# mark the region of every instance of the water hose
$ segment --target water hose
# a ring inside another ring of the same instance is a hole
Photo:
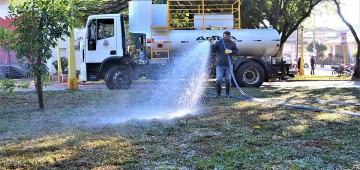
[[[229,54],[227,54],[228,60],[228,61],[230,68],[231,75],[234,81],[234,83],[238,91],[247,98],[249,98],[247,99],[253,98],[253,97],[244,92],[239,86],[235,78],[233,71],[233,66],[230,59],[231,59],[231,58]],[[221,39],[222,43],[224,47],[224,50],[226,50],[226,45],[225,47],[224,39]]]
[[[274,105],[274,103],[264,101],[267,100],[285,100],[288,102],[293,101],[301,103],[306,103],[304,102],[313,103],[320,103],[331,104],[346,105],[353,104],[360,105],[360,103],[358,102],[338,102],[340,101],[329,102],[321,100],[302,100],[300,101],[296,100],[292,100],[277,98],[266,98],[262,99],[256,98],[246,93],[241,89],[236,80],[233,71],[233,66],[231,62],[231,56],[227,53],[228,61],[230,68],[231,75],[234,81],[234,83],[238,91],[245,97],[230,95],[231,98],[233,98],[241,100],[246,100],[258,102],[267,104]],[[352,116],[360,116],[360,114],[352,112],[346,111],[339,111],[324,109],[313,107],[299,105],[285,104],[275,104],[276,106],[281,107],[288,107],[292,108],[299,109],[314,111],[332,113],[337,113]],[[225,50],[226,50],[224,39],[221,39],[223,45]],[[215,93],[211,92],[207,92],[207,93],[215,95]]]

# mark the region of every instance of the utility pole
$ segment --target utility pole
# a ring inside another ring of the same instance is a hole
[[[296,32],[296,63],[298,63],[299,59],[298,53],[298,49],[299,35],[299,31],[298,30],[300,29],[297,29]],[[299,69],[300,67],[296,64],[296,68],[294,69],[296,69],[296,73],[300,72],[299,71],[298,67]]]
[[[315,18],[316,17],[315,13],[313,13],[314,15],[314,24],[313,37],[313,55],[316,56],[316,49],[315,46],[316,48],[315,43],[315,33],[316,29]]]
[[[68,73],[67,88],[71,90],[76,90],[78,89],[78,85],[76,75],[75,57],[74,40],[74,29],[72,25],[69,29],[70,29],[70,35],[68,38]],[[70,6],[72,9],[72,5],[70,2]]]
[[[58,70],[57,74],[59,75],[62,74],[62,67],[61,66],[62,62],[61,64],[60,49],[60,37],[57,42],[58,46],[57,44],[57,57],[58,65],[57,66]]]

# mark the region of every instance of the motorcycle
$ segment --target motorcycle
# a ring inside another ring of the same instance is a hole
[[[344,73],[344,65],[342,64],[339,66],[334,66],[330,67],[332,68],[332,75],[338,74],[336,75],[341,76],[343,75],[347,76],[351,76],[353,73],[354,72],[353,69],[348,66],[346,66],[345,70],[346,70]]]

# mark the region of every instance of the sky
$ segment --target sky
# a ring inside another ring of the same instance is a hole
[[[326,8],[323,4],[315,8],[315,23],[316,27],[326,27],[338,29],[344,28],[348,27],[343,23],[341,19],[336,12],[336,8],[335,4],[332,3],[330,7]],[[356,25],[360,25],[360,0],[342,0],[341,11],[344,17],[350,24],[354,26]],[[311,15],[311,17],[306,23],[310,25],[313,25],[314,21],[314,15]]]

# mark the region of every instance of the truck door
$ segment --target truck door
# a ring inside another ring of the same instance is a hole
[[[87,50],[85,50],[86,55],[85,62],[88,63],[100,63],[105,59],[112,56],[116,56],[118,55],[116,50],[117,44],[116,38],[115,23],[114,18],[102,18],[100,19],[95,19],[91,20],[88,24],[88,31],[90,35],[88,36],[87,45]]]

